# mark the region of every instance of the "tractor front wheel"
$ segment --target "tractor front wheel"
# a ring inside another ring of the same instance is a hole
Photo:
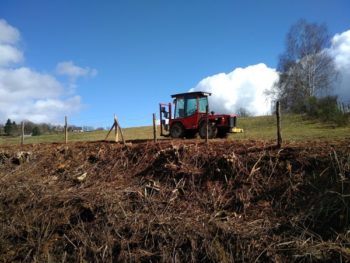
[[[177,122],[173,124],[172,124],[170,128],[170,134],[172,138],[180,138],[184,137],[185,130],[182,124],[178,122]]]
[[[217,133],[217,127],[215,123],[209,122],[208,127],[208,138],[211,139],[216,137]],[[205,139],[206,137],[207,130],[207,126],[205,121],[204,121],[200,123],[199,128],[199,134],[202,139]]]

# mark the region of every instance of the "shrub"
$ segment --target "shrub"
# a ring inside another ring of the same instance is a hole
[[[41,135],[41,131],[40,131],[39,127],[35,126],[32,131],[32,136],[37,136]]]
[[[341,111],[338,107],[337,100],[337,96],[328,96],[320,98],[311,97],[306,100],[305,109],[306,114],[312,118],[316,118],[324,122],[329,122],[334,123],[339,126],[344,126],[348,124],[348,116]]]

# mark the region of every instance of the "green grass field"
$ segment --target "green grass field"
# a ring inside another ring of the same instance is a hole
[[[307,119],[300,115],[284,115],[282,118],[282,136],[284,141],[323,140],[327,139],[332,140],[350,137],[350,125],[343,127],[339,127],[329,124],[323,124],[316,121]],[[240,118],[238,121],[238,126],[244,129],[244,133],[238,134],[231,134],[227,139],[238,140],[270,140],[276,138],[276,120],[274,116],[261,116],[259,117],[252,117]],[[153,139],[153,130],[151,126],[144,127],[126,128],[122,130],[126,140],[136,140]],[[107,131],[94,131],[96,132],[73,133],[69,133],[69,141],[93,141],[104,140],[107,133]],[[25,144],[52,142],[64,142],[64,135],[63,134],[58,134],[44,135],[32,137],[25,137]],[[20,137],[14,137],[0,136],[0,145],[9,144],[20,144]],[[113,131],[109,137],[109,140],[113,140],[114,134]]]

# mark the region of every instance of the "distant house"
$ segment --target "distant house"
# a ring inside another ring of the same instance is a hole
[[[54,131],[59,132],[63,132],[64,131],[64,127],[62,126],[57,126],[53,128]]]
[[[84,131],[82,127],[74,126],[70,126],[69,128],[68,126],[68,131],[71,132],[77,133],[84,132]]]
[[[76,133],[83,132],[84,132],[83,127],[72,127],[72,132],[78,132]]]
[[[89,132],[94,131],[94,127],[92,126],[83,126],[83,131],[85,132]]]

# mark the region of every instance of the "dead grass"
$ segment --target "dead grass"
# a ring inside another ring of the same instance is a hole
[[[247,141],[241,142],[214,140],[208,146],[196,140],[172,140],[154,144],[150,142],[137,143],[127,147],[118,144],[101,142],[63,144],[35,144],[22,147],[1,146],[0,155],[0,253],[2,262],[85,262],[323,262],[346,262],[350,260],[350,155],[349,140],[322,142],[316,144],[288,143],[281,149],[276,149],[265,141]]]

